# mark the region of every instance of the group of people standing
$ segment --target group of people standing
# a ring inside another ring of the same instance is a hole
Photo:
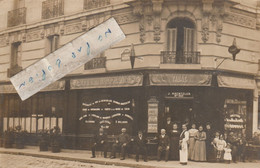
[[[205,131],[202,125],[199,126],[197,130],[196,124],[192,124],[190,129],[187,128],[187,124],[182,124],[182,130],[180,131],[177,123],[172,123],[171,118],[167,118],[165,129],[160,129],[160,134],[153,139],[158,142],[157,155],[157,161],[160,161],[163,153],[165,157],[165,161],[172,160],[180,160],[180,164],[186,165],[189,160],[196,161],[221,162],[225,160],[228,164],[232,160],[236,163],[238,155],[244,161],[245,140],[245,136],[241,135],[235,136],[233,132],[230,132],[230,134],[225,136],[218,132],[214,132],[211,128],[210,122],[205,125]],[[126,132],[126,128],[121,128],[121,134],[114,138],[112,145],[111,154],[110,158],[113,159],[116,157],[116,151],[120,151],[121,160],[124,160],[125,158],[127,147],[129,146],[130,142],[134,142],[135,146],[136,157],[136,161],[139,161],[139,155],[143,153],[143,158],[146,163],[147,159],[147,143],[148,141],[142,131],[138,132],[137,136],[131,138]],[[92,148],[92,157],[95,158],[95,151],[97,147],[101,147],[104,152],[104,157],[107,157],[107,153],[108,145],[107,136],[101,127],[98,134],[94,138],[94,142]]]

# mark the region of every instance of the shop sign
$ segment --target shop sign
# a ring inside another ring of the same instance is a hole
[[[158,102],[156,98],[155,97],[151,97],[150,101],[149,99],[148,102],[148,127],[147,132],[150,133],[157,133],[158,131]]]
[[[79,89],[98,88],[106,88],[121,87],[125,87],[142,86],[143,82],[143,75],[117,75],[115,76],[97,77],[90,77],[82,79],[72,79],[70,82],[71,89]]]
[[[210,86],[211,84],[212,79],[212,75],[208,74],[198,74],[178,73],[150,73],[149,76],[150,85],[161,86]]]
[[[192,97],[192,96],[191,92],[168,92],[167,95],[167,97],[180,98],[188,97]]]

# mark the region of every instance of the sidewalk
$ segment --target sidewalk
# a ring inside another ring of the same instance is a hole
[[[30,146],[25,149],[16,149],[12,148],[8,149],[4,148],[0,148],[0,153],[19,155],[23,155],[37,157],[55,159],[61,160],[76,161],[88,163],[92,163],[106,165],[111,165],[128,167],[145,168],[201,168],[207,168],[211,167],[226,168],[258,168],[260,165],[260,161],[249,162],[243,163],[243,162],[227,164],[221,163],[194,162],[189,162],[187,166],[184,166],[180,165],[178,161],[167,161],[169,162],[162,161],[158,162],[153,160],[152,161],[144,162],[141,160],[138,162],[131,158],[127,158],[123,161],[118,158],[114,159],[104,158],[98,154],[96,158],[89,158],[91,157],[91,153],[90,151],[80,150],[71,150],[63,149],[61,153],[53,153],[49,151],[45,152],[40,152],[38,147],[32,146],[34,147]]]

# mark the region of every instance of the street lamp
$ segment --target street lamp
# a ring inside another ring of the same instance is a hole
[[[132,70],[134,68],[135,58],[135,52],[133,43],[131,44],[130,57],[131,64]]]
[[[235,61],[236,57],[236,56],[240,51],[241,50],[237,47],[236,42],[236,38],[234,38],[233,43],[228,49],[228,51],[231,55],[232,53],[233,61]],[[217,70],[219,66],[227,59],[229,58],[224,58],[219,64],[216,68]],[[217,58],[214,60],[217,61]]]
[[[233,59],[234,62],[236,58],[236,56],[240,51],[241,50],[237,47],[236,42],[236,38],[234,38],[233,43],[228,49],[228,51],[231,55],[232,53]]]

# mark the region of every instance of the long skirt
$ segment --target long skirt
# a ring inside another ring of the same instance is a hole
[[[181,147],[181,149],[179,151],[180,159],[180,163],[187,163],[188,161],[188,144],[184,142],[182,142]]]
[[[178,153],[179,149],[179,140],[178,136],[176,139],[176,137],[172,137],[171,139],[170,148],[170,158],[173,160],[179,160],[179,151]]]
[[[196,141],[195,144],[193,154],[191,158],[192,160],[197,161],[206,161],[206,146],[205,141]]]
[[[194,137],[190,137],[189,142],[188,155],[188,159],[191,159],[193,152],[195,144],[195,140]]]

